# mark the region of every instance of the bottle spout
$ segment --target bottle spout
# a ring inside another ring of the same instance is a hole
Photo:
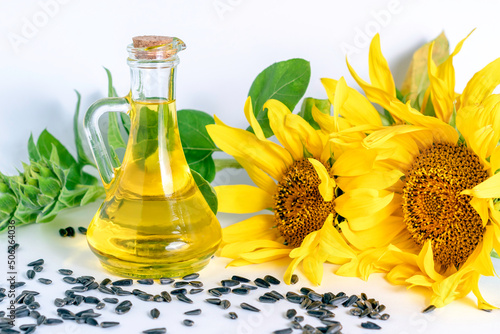
[[[185,43],[180,38],[165,36],[137,36],[132,38],[133,43],[128,46],[129,56],[129,60],[167,60],[176,58],[177,53],[185,49],[186,47]]]

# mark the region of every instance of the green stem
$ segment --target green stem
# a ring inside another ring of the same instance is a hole
[[[239,169],[244,168],[234,159],[214,159],[215,164],[216,168],[216,172],[218,172],[226,168],[232,168]]]

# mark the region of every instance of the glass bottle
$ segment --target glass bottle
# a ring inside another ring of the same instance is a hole
[[[175,78],[178,61],[177,53],[185,49],[185,45],[180,39],[160,36],[142,36],[133,38],[134,42],[128,46],[131,87],[129,95],[123,98],[105,98],[94,103],[85,114],[84,126],[106,193],[105,200],[95,215],[87,231],[88,244],[106,269],[120,276],[152,278],[182,276],[199,270],[206,266],[219,245],[221,238],[221,227],[197,186],[184,156],[178,129],[175,99]],[[99,117],[108,111],[129,113],[131,121],[128,141],[122,164],[117,167],[105,146],[98,124]]]

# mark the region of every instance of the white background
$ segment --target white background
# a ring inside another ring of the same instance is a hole
[[[193,108],[216,114],[230,125],[246,127],[242,109],[252,81],[260,71],[274,62],[299,57],[310,60],[312,69],[311,81],[306,96],[327,97],[318,79],[325,77],[338,78],[345,75],[349,84],[353,84],[345,65],[345,47],[350,46],[354,51],[350,56],[353,66],[366,77],[368,42],[376,31],[381,33],[383,51],[400,87],[412,53],[422,44],[432,39],[444,30],[449,38],[452,47],[473,29],[477,28],[456,59],[458,93],[462,90],[466,82],[475,72],[500,55],[500,25],[498,18],[500,6],[496,1],[374,0],[357,1],[277,0],[206,0],[202,1],[146,0],[24,0],[20,1],[0,0],[0,165],[0,171],[13,174],[27,158],[26,142],[31,131],[36,137],[45,127],[74,152],[71,122],[76,100],[74,88],[83,95],[82,112],[94,101],[106,94],[106,77],[102,66],[109,68],[113,73],[117,90],[122,96],[128,92],[129,78],[125,49],[132,36],[146,34],[163,34],[179,37],[187,43],[187,49],[181,55],[177,88],[178,108]]]

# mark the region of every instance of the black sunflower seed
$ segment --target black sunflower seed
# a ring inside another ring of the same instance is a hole
[[[295,274],[293,274],[291,278],[291,283],[292,285],[298,283],[299,279],[299,277]]]
[[[368,321],[367,322],[361,323],[361,327],[367,329],[373,329],[378,330],[382,328],[378,325],[372,322]]]
[[[185,294],[187,293],[187,290],[184,288],[180,288],[182,289],[175,289],[170,291],[171,296],[172,295]]]
[[[35,272],[34,270],[28,270],[26,274],[26,275],[28,279],[32,279],[34,278],[36,273]]]
[[[273,290],[270,292],[265,293],[265,295],[268,295],[273,297],[277,299],[285,299],[285,297],[281,294],[278,292],[274,290]]]
[[[288,328],[284,329],[278,330],[271,332],[274,334],[288,334],[292,333],[293,330],[291,328]]]
[[[63,237],[67,236],[67,231],[65,229],[61,228],[60,230],[59,228],[59,233],[61,237]]]
[[[165,302],[171,302],[172,299],[170,294],[166,291],[162,291],[160,294],[163,298]]]
[[[58,308],[57,310],[57,314],[61,316],[62,315],[72,315],[74,316],[75,314],[69,310],[64,308]]]
[[[98,304],[100,301],[100,299],[96,297],[92,296],[87,296],[85,297],[84,298],[84,302],[88,304]]]
[[[286,317],[287,319],[291,319],[296,316],[297,312],[295,309],[288,309],[286,312]]]
[[[85,324],[86,323],[92,326],[99,326],[99,323],[95,319],[91,317],[87,317],[85,320]]]
[[[222,309],[228,309],[231,305],[231,303],[227,300],[222,300],[220,305]]]
[[[322,302],[325,304],[329,304],[331,301],[335,296],[333,293],[329,292],[328,292],[324,294],[323,293],[323,297]]]
[[[327,313],[326,314],[325,310],[307,310],[307,314],[313,317],[320,318],[324,317]]]
[[[107,322],[101,322],[100,326],[102,327],[100,328],[108,328],[116,326],[120,324],[119,322],[105,321]]]
[[[26,266],[31,266],[42,265],[44,264],[44,260],[43,259],[40,259],[33,261],[27,264],[29,265]]]
[[[141,280],[137,280],[137,283],[144,285],[153,285],[154,283],[153,279],[139,279]]]
[[[122,289],[118,290],[114,293],[119,296],[124,296],[131,295],[132,293],[132,292],[125,290]]]
[[[255,312],[260,312],[260,309],[257,308],[249,304],[245,303],[241,303],[240,306],[242,309]]]
[[[244,277],[239,276],[235,275],[234,274],[231,278],[231,280],[235,280],[240,282],[242,283],[246,283],[250,282],[250,280]]]
[[[222,293],[217,290],[213,289],[209,289],[208,292],[212,295],[216,297],[218,297],[222,296]]]
[[[146,334],[163,334],[167,333],[167,332],[166,328],[162,327],[164,328],[156,328],[145,330],[141,333]]]
[[[297,293],[291,292],[287,292],[286,296],[286,300],[292,303],[299,304],[301,304],[305,298],[305,296],[296,294]]]
[[[292,321],[291,324],[292,328],[295,329],[302,329],[302,325],[298,322],[296,321]]]
[[[122,314],[126,313],[131,310],[132,304],[130,301],[126,300],[116,306],[115,311],[118,314]]]
[[[75,295],[73,304],[77,306],[81,304],[83,302],[84,298],[84,296],[80,295]]]
[[[296,316],[294,319],[294,321],[300,322],[304,321],[304,317],[302,316]]]
[[[358,301],[358,296],[356,295],[351,295],[347,300],[342,303],[343,306],[345,307],[349,307],[351,306]]]
[[[154,296],[151,294],[143,293],[145,294],[142,294],[136,295],[137,298],[143,301],[152,301],[154,300]]]
[[[430,305],[421,312],[423,313],[427,313],[431,312],[436,309],[436,306],[432,305]]]
[[[97,289],[99,291],[105,294],[114,295],[115,293],[109,288],[108,287],[99,285]]]
[[[220,300],[222,299],[216,298],[207,298],[209,299],[205,299],[205,301],[211,304],[218,305],[220,305],[222,301]]]
[[[55,306],[60,307],[64,306],[65,304],[66,306],[66,302],[62,299],[60,298],[56,298],[54,301]]]
[[[279,300],[273,297],[265,296],[263,295],[258,298],[258,301],[262,303],[275,303]]]
[[[15,282],[15,283],[10,286],[13,286],[15,289],[22,286],[25,285],[25,282]]]
[[[9,245],[7,249],[8,249],[8,253],[11,253],[15,251],[19,248],[19,244],[17,243],[13,244],[15,245]]]
[[[232,287],[236,286],[240,284],[240,281],[234,280],[222,280],[221,283],[222,286],[225,287]]]
[[[199,288],[203,286],[203,283],[200,281],[190,281],[189,284],[194,287]]]
[[[186,326],[190,327],[194,325],[194,321],[193,321],[189,319],[185,319],[184,321],[183,319],[183,324]]]
[[[175,282],[173,285],[174,288],[181,288],[187,285],[189,285],[189,282],[185,281],[177,281],[179,282]]]
[[[196,294],[201,292],[205,290],[202,288],[192,288],[191,290],[190,288],[189,294]]]
[[[363,318],[367,316],[371,313],[371,310],[368,308],[366,308],[366,309],[362,311],[362,312],[359,316],[359,318]]]
[[[232,289],[232,292],[238,295],[245,295],[249,294],[250,290],[246,288],[236,288]]]
[[[346,300],[350,298],[344,295],[340,296],[335,296],[330,302],[331,305],[337,305],[341,304],[346,301]]]
[[[40,315],[36,320],[37,321],[37,325],[40,325],[45,322],[46,318],[44,315]]]
[[[193,310],[184,312],[185,315],[197,315],[201,314],[202,310],[201,312],[201,309],[195,309]]]
[[[121,279],[123,280],[119,280],[112,282],[113,287],[114,286],[131,286],[133,284],[133,280],[131,279]]]
[[[300,307],[303,309],[306,309],[312,302],[309,298],[305,297],[303,301],[300,303]]]
[[[361,299],[365,301],[369,299],[368,298],[366,294],[365,293],[361,293]]]
[[[307,308],[308,310],[312,310],[320,308],[322,306],[322,302],[318,301],[315,301],[313,302],[307,306]]]
[[[270,283],[269,283],[263,279],[261,278],[256,278],[258,279],[254,280],[255,285],[262,288],[268,288],[270,287]]]
[[[189,274],[182,277],[182,279],[187,281],[190,280],[194,280],[200,277],[199,273],[191,273],[193,274]]]
[[[386,308],[386,306],[382,304],[381,304],[377,306],[376,310],[379,312],[383,312]]]
[[[19,328],[22,331],[26,331],[33,327],[35,327],[38,325],[34,324],[22,324],[24,325],[20,325]]]
[[[192,300],[185,295],[183,294],[179,294],[177,295],[176,295],[178,300],[186,303],[192,304],[193,302]]]
[[[76,284],[77,282],[76,278],[69,276],[65,276],[67,277],[63,277],[63,281],[69,284]]]
[[[75,286],[70,289],[74,292],[83,292],[88,291],[88,288],[84,286]]]
[[[234,312],[229,312],[229,318],[234,320],[238,318],[237,314]]]
[[[16,309],[15,313],[15,317],[18,318],[24,317],[28,317],[30,312],[28,309]]]
[[[157,302],[162,302],[164,301],[163,297],[162,297],[159,295],[155,295],[153,298],[154,301]]]
[[[146,292],[142,290],[138,289],[133,289],[132,292],[133,296],[134,295],[146,294]]]
[[[36,272],[41,272],[43,270],[43,266],[39,265],[37,265],[33,267],[33,270]]]
[[[96,305],[96,309],[99,310],[103,309],[104,308],[106,304],[102,302],[100,302]]]
[[[52,283],[52,280],[44,278],[39,278],[38,281],[43,284],[48,285]]]
[[[74,237],[75,233],[75,232],[74,228],[70,226],[71,227],[67,227],[66,229],[67,235],[69,237]]]
[[[150,314],[153,319],[157,319],[160,315],[160,311],[156,308],[153,308],[150,312]]]
[[[47,318],[46,320],[45,318],[44,324],[47,325],[55,325],[63,323],[63,321],[59,319],[51,318]]]
[[[159,279],[160,283],[160,284],[164,285],[173,283],[174,281],[174,279],[170,278],[161,278]]]
[[[311,289],[306,287],[302,287],[300,290],[300,293],[307,296],[310,292],[315,292]]]
[[[37,311],[30,311],[30,317],[35,318],[33,319],[37,319],[40,315],[41,314]],[[0,311],[0,317],[2,317],[6,314],[4,313],[6,312]],[[3,314],[1,313],[3,312]]]
[[[273,285],[278,285],[282,282],[273,276],[271,275],[266,275],[264,278],[265,281]]]
[[[99,284],[97,282],[93,282],[87,286],[88,288],[88,290],[94,290],[98,288],[99,286]]]
[[[30,303],[28,307],[29,307],[30,310],[32,310],[40,308],[40,304],[38,302],[34,301],[35,302]]]
[[[106,278],[102,280],[99,285],[105,287],[103,286],[107,286],[110,282],[111,284],[111,279],[107,278]]]
[[[77,228],[79,229],[78,230],[81,234],[86,235],[87,233],[87,228],[81,226]]]
[[[386,313],[384,315],[383,313],[380,317],[380,320],[388,320],[390,317],[390,315]]]
[[[93,309],[88,309],[80,311],[75,314],[78,317],[82,317],[83,314],[89,313],[93,313]]]
[[[244,284],[243,285],[242,283],[241,288],[245,288],[249,290],[257,290],[258,288],[258,287],[250,285]]]
[[[322,301],[323,297],[322,295],[317,293],[313,291],[312,291],[308,293],[307,296],[310,300],[315,301]]]

